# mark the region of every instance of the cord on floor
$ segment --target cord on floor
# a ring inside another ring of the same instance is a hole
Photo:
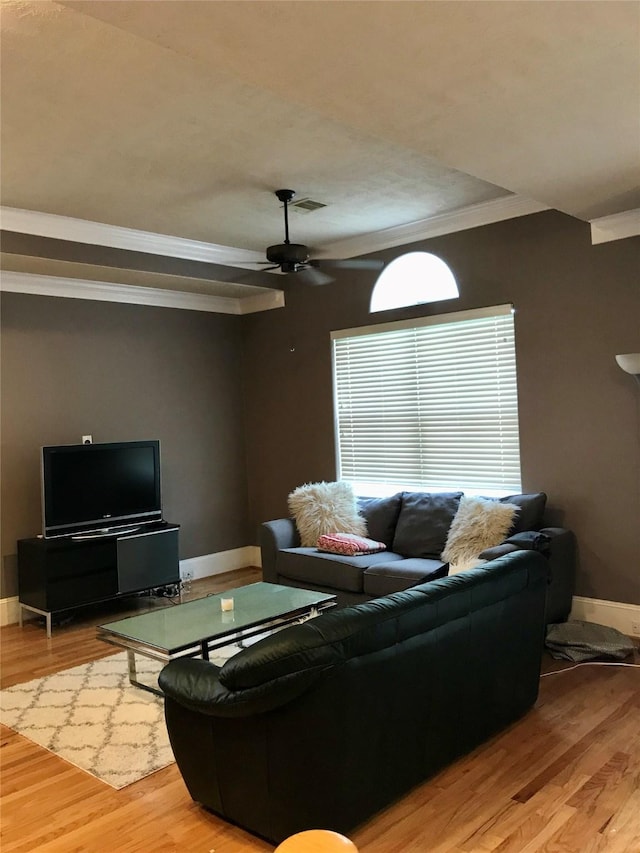
[[[544,673],[542,673],[540,678],[570,671],[583,666],[618,666],[636,668],[640,668],[640,664],[615,661],[606,662],[604,661],[584,661],[575,664],[572,666]]]

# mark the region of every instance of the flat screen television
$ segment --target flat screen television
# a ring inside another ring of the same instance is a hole
[[[41,468],[43,532],[45,538],[86,533],[105,535],[126,528],[134,528],[162,520],[160,454],[159,440],[112,443],[48,446],[42,448]]]

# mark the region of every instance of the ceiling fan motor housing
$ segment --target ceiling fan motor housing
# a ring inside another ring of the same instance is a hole
[[[307,246],[300,244],[286,243],[270,246],[267,248],[266,253],[267,260],[272,263],[279,265],[286,264],[303,264],[307,262],[309,258],[309,250]]]

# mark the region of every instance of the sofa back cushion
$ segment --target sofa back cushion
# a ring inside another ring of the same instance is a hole
[[[512,526],[509,532],[509,535],[526,531],[534,531],[538,530],[542,527],[547,498],[546,493],[541,492],[537,493],[512,495],[500,498],[500,502],[513,504],[519,508],[514,518]]]
[[[254,688],[272,680],[286,678],[306,670],[319,672],[332,667],[342,667],[349,659],[381,651],[458,619],[466,618],[470,613],[519,595],[530,586],[538,587],[539,611],[534,618],[537,633],[534,639],[542,647],[542,624],[548,567],[545,560],[535,552],[519,551],[507,555],[479,569],[437,580],[348,608],[332,609],[300,625],[291,626],[262,639],[230,658],[220,670],[219,679],[224,686],[233,691]],[[522,633],[518,624],[503,607],[497,621],[515,637]],[[415,656],[409,652],[407,665],[415,669]],[[367,678],[366,671],[375,674],[377,666],[366,670],[358,676]],[[381,663],[385,659],[380,656],[376,660]]]
[[[449,529],[458,509],[463,492],[441,493],[420,493],[402,492],[401,508],[392,545],[392,551],[407,557],[415,557],[438,558],[444,549]]]
[[[402,493],[398,493],[391,496],[381,498],[359,497],[358,502],[359,512],[365,519],[369,537],[384,543],[388,548],[392,548],[397,522],[401,507]]]

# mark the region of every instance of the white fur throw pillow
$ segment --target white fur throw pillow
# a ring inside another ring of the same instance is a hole
[[[469,496],[462,496],[459,506],[448,533],[446,544],[441,556],[444,561],[456,566],[474,561],[484,549],[498,545],[503,542],[511,527],[517,507],[511,504]]]
[[[367,535],[366,521],[358,514],[357,501],[351,485],[343,481],[337,482],[321,482],[305,484],[295,489],[288,497],[288,506],[298,529],[303,547],[314,547],[321,535],[329,533],[351,533],[363,536]]]
[[[476,558],[472,558],[470,559],[455,563],[450,563],[448,573],[448,575],[453,575],[463,571],[481,566],[488,562],[487,560]]]

